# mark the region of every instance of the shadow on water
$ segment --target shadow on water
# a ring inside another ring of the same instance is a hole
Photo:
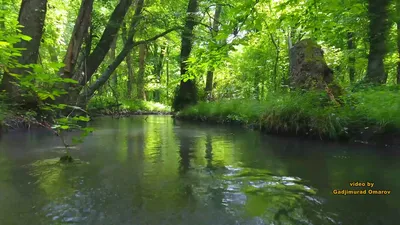
[[[166,116],[150,116],[146,119],[139,117],[116,119],[100,118],[91,125],[97,129],[84,143],[72,151],[73,156],[78,159],[76,163],[68,165],[60,164],[56,160],[60,154],[56,138],[47,133],[38,132],[7,134],[0,141],[0,224],[105,224],[161,224],[176,225],[185,224],[214,225],[311,224],[317,225],[340,224],[346,225],[369,224],[397,224],[398,206],[400,182],[398,175],[400,171],[398,152],[383,152],[372,148],[317,142],[302,141],[298,139],[272,137],[239,128],[177,122]],[[352,189],[348,184],[353,181],[373,181],[378,189],[387,189],[393,192],[390,196],[340,196],[331,194],[333,189]]]

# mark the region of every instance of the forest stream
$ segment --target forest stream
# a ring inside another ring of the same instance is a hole
[[[136,116],[122,119],[98,118],[90,125],[96,129],[81,145],[71,148],[71,154],[77,160],[70,164],[63,164],[58,161],[64,150],[57,137],[47,131],[17,131],[4,134],[0,140],[0,225],[45,225],[56,224],[115,225],[177,225],[292,224],[393,225],[398,223],[400,192],[400,151],[367,146],[302,140],[297,138],[270,136],[239,127],[176,121],[169,116]],[[336,190],[366,190],[366,194],[351,195],[333,194]],[[357,183],[366,187],[353,187]]]

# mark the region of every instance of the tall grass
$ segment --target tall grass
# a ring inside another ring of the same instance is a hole
[[[324,92],[295,92],[275,94],[271,94],[263,101],[259,101],[243,99],[213,102],[207,103],[203,102],[188,108],[178,113],[177,117],[206,121],[227,122],[235,122],[247,125],[254,125],[269,132],[280,133],[287,133],[322,137],[327,137],[331,139],[345,138],[353,136],[359,133],[370,131],[375,133],[400,128],[400,97],[398,88],[371,88],[354,92],[349,92],[343,96],[340,100],[343,104],[339,106],[332,103]]]

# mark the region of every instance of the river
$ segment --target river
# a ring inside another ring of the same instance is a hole
[[[0,225],[43,225],[56,224],[115,225],[205,225],[307,224],[322,225],[328,224],[355,225],[397,225],[400,212],[400,154],[397,150],[358,145],[350,145],[272,136],[234,126],[204,124],[176,121],[168,116],[138,116],[123,119],[100,118],[90,124],[96,129],[83,143],[71,149],[72,156],[77,160],[71,164],[62,164],[57,161],[64,152],[57,137],[46,131],[16,131],[3,135],[0,140]],[[334,190],[366,190],[366,194],[353,195],[333,194]],[[386,194],[369,194],[370,190],[386,190]],[[358,182],[366,187],[352,187],[351,182]]]

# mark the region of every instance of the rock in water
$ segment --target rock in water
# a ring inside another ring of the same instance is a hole
[[[325,61],[323,51],[319,45],[314,41],[310,39],[304,39],[293,46],[290,50],[290,83],[292,87],[304,89],[325,89],[327,85],[333,82],[333,72],[327,65]]]
[[[72,157],[68,155],[67,155],[60,157],[60,162],[65,163],[72,163],[74,161]]]

